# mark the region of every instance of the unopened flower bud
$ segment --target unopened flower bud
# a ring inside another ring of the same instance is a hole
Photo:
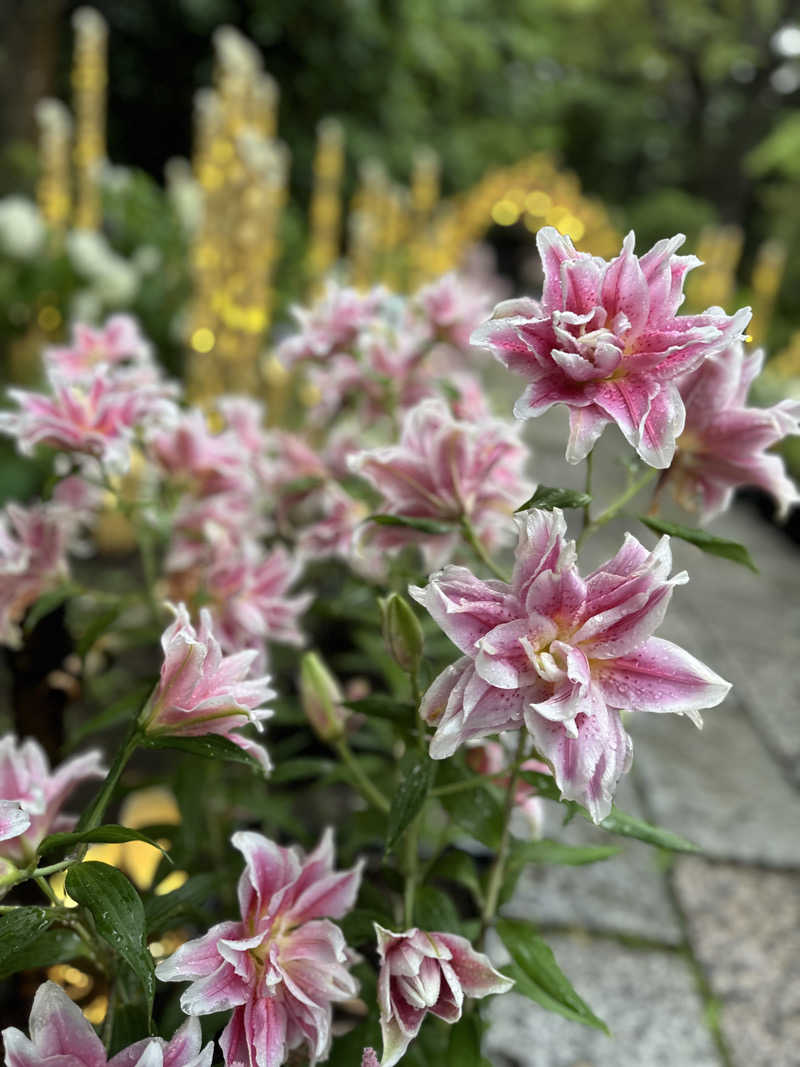
[[[387,598],[379,600],[382,617],[382,633],[390,654],[403,670],[409,674],[416,674],[421,660],[424,640],[423,631],[414,611],[405,599],[396,593],[392,593]]]
[[[308,652],[302,657],[299,684],[301,700],[304,711],[314,730],[321,739],[327,742],[335,741],[343,735],[348,712],[344,705],[344,697],[338,682],[320,657],[314,652]]]

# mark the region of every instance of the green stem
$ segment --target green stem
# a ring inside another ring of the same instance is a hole
[[[464,540],[469,547],[471,547],[475,554],[491,572],[495,577],[505,582],[509,582],[509,577],[494,561],[489,554],[486,548],[477,536],[474,529],[468,519],[464,516],[461,521],[461,530]]]
[[[418,882],[418,866],[419,832],[422,813],[420,813],[412,822],[408,828],[405,837],[405,873],[404,896],[404,923],[406,930],[414,925],[414,908],[416,889]]]
[[[589,526],[585,527],[578,540],[577,547],[581,547],[585,541],[601,527],[617,516],[621,509],[660,473],[657,469],[650,468],[640,478],[635,480],[602,512],[590,522]]]
[[[79,821],[76,829],[81,831],[93,829],[100,825],[104,813],[124,769],[142,737],[142,733],[139,725],[135,724],[118,752],[105,780],[100,790],[89,808],[84,812]]]
[[[592,489],[593,463],[593,451],[590,451],[586,458],[586,466],[585,489],[587,496],[591,497]],[[592,525],[591,514],[591,499],[588,499],[583,509],[583,521],[581,535],[582,537]]]
[[[385,814],[390,811],[390,803],[386,797],[369,779],[343,737],[335,741],[334,745],[342,760],[351,773],[357,787],[362,794],[372,805]]]
[[[502,834],[498,851],[490,871],[481,922],[479,942],[494,919],[505,874],[505,869],[510,847],[510,825],[521,766],[524,761],[525,749],[528,738],[526,730],[520,729],[515,758],[508,781],[505,798]]]

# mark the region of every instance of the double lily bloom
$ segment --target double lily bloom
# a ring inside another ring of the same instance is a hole
[[[381,513],[455,524],[466,519],[481,539],[491,545],[499,544],[505,533],[508,517],[533,489],[522,473],[528,453],[511,427],[490,417],[471,421],[455,419],[443,399],[426,399],[406,414],[399,445],[359,453],[349,460],[350,467],[382,493]],[[429,566],[438,564],[450,555],[459,537],[459,531],[435,533],[391,525],[372,525],[368,531],[368,543],[386,551],[412,542],[422,545]]]
[[[596,822],[608,815],[616,785],[631,763],[632,745],[620,718],[620,711],[685,714],[701,726],[699,710],[719,705],[731,686],[681,647],[652,635],[664,618],[674,586],[689,580],[684,571],[670,578],[671,556],[668,537],[662,538],[651,553],[629,533],[617,555],[583,579],[578,571],[574,543],[567,540],[563,513],[534,510],[518,518],[519,537],[511,582],[481,580],[464,567],[450,566],[432,576],[426,588],[412,587],[410,593],[424,607],[464,655],[435,679],[423,698],[421,716],[437,729],[429,747],[432,758],[446,758],[467,741],[510,729],[527,728],[541,757],[549,763],[563,797],[585,805]]]
[[[538,231],[537,242],[545,277],[541,302],[525,298],[500,303],[491,318],[473,333],[472,344],[489,348],[507,368],[528,378],[529,384],[515,405],[515,414],[522,419],[537,417],[559,402],[570,410],[570,435],[565,458],[573,464],[585,459],[607,424],[614,422],[643,460],[654,468],[667,468],[673,459],[676,439],[684,428],[685,408],[675,379],[696,369],[706,359],[739,340],[751,316],[748,307],[731,316],[715,306],[698,315],[678,316],[686,273],[701,262],[695,257],[675,255],[685,238],[681,235],[659,242],[641,258],[634,255],[634,233],[627,234],[621,253],[609,262],[575,249],[570,239],[549,226]]]
[[[201,1027],[197,1019],[187,1020],[168,1043],[159,1037],[145,1038],[127,1047],[108,1060],[103,1044],[91,1024],[59,985],[49,981],[38,987],[29,1019],[30,1039],[14,1026],[4,1029],[3,1034],[6,1067],[210,1067],[213,1056],[213,1041],[202,1047]]]
[[[207,609],[201,609],[199,628],[193,625],[184,604],[172,608],[176,618],[161,637],[164,658],[158,684],[140,717],[140,723],[145,733],[151,736],[198,736],[213,734],[224,736],[254,757],[266,771],[271,769],[269,758],[262,747],[237,731],[251,722],[263,730],[262,722],[273,714],[264,704],[275,696],[267,676],[249,677],[258,653],[253,650],[244,650],[225,657],[212,629],[211,618]]]
[[[429,932],[413,928],[397,934],[376,925],[381,968],[378,979],[378,995],[383,1046],[383,1055],[380,1067],[392,1067],[401,1059],[429,1012],[451,1024],[461,1019],[464,997],[480,998],[509,991],[514,982],[496,970],[485,955],[474,950],[466,938],[448,933]],[[364,1062],[368,1067],[375,1062],[374,1052],[371,1058],[366,1050]]]
[[[352,957],[340,930],[330,919],[341,918],[353,907],[361,879],[361,865],[345,872],[334,871],[333,833],[327,831],[316,849],[305,857],[254,832],[236,832],[231,842],[245,857],[245,869],[237,887],[242,920],[218,923],[204,936],[186,943],[156,969],[157,976],[164,981],[191,981],[181,998],[181,1007],[188,1015],[203,1015],[233,1009],[233,1014],[219,1041],[228,1067],[281,1067],[290,1051],[303,1044],[312,1063],[327,1057],[331,1042],[332,1004],[354,998],[359,986],[348,970]]]
[[[728,508],[736,488],[742,486],[756,486],[771,494],[777,500],[779,516],[785,517],[791,506],[800,501],[797,489],[786,473],[782,457],[765,451],[787,436],[800,433],[800,401],[788,399],[766,409],[747,406],[747,395],[751,384],[761,371],[764,357],[762,349],[746,354],[743,344],[737,343],[704,361],[698,369],[681,379],[678,383],[686,410],[685,428],[677,443],[677,452],[667,481],[680,504],[688,510],[698,512],[701,521],[708,521]]]

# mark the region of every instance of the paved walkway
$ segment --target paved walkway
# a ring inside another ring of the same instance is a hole
[[[703,732],[676,716],[641,716],[628,722],[635,746],[634,769],[618,795],[619,805],[689,837],[704,849],[700,856],[669,857],[631,840],[620,857],[586,868],[529,868],[508,911],[537,920],[577,989],[612,1030],[612,1038],[547,1013],[515,994],[495,999],[488,1058],[499,1067],[800,1067],[800,549],[742,505],[713,524],[713,531],[746,543],[760,568],[760,576],[683,544],[674,544],[675,564],[690,571],[691,584],[677,589],[660,634],[683,644],[734,684],[724,705],[706,713]],[[556,411],[530,426],[535,475],[543,484],[579,484],[584,471],[570,471],[563,461],[566,414]],[[611,524],[587,548],[585,567],[596,565],[615,551],[626,526],[649,544],[653,537],[632,521]],[[622,477],[615,460],[616,432],[607,431],[600,447],[595,483],[610,496]],[[555,810],[548,833],[578,843],[606,837],[579,819],[560,831]]]

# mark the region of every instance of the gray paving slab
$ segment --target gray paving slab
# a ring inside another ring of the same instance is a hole
[[[664,882],[661,858],[657,851],[642,843],[611,836],[595,828],[584,819],[577,818],[564,828],[559,826],[559,810],[548,804],[547,836],[576,845],[594,845],[617,844],[624,848],[622,853],[606,861],[579,867],[530,866],[523,872],[514,895],[505,910],[510,915],[532,919],[541,925],[576,926],[595,931],[616,933],[658,940],[673,945],[682,941],[681,929]],[[631,781],[626,780],[618,792],[617,801],[622,809],[633,814],[641,814]]]
[[[629,718],[628,726],[634,741],[634,767],[649,815],[655,822],[689,837],[712,857],[777,867],[800,867],[800,796],[784,779],[738,702],[730,696],[723,706],[706,713],[704,731],[698,732],[686,719],[668,715],[643,715]]]
[[[488,1032],[488,1058],[495,1067],[722,1067],[712,1037],[703,1020],[702,1007],[691,972],[681,956],[673,952],[631,949],[611,941],[586,938],[559,937],[548,939],[560,965],[584,998],[612,1030],[612,1038],[547,1012],[514,992],[493,999],[490,1009],[492,1023]]]
[[[675,871],[675,888],[687,918],[690,939],[695,953],[707,973],[712,992],[721,1003],[720,1022],[733,1067],[798,1067],[800,1063],[800,874],[786,874],[715,865],[694,857],[680,860]]]

